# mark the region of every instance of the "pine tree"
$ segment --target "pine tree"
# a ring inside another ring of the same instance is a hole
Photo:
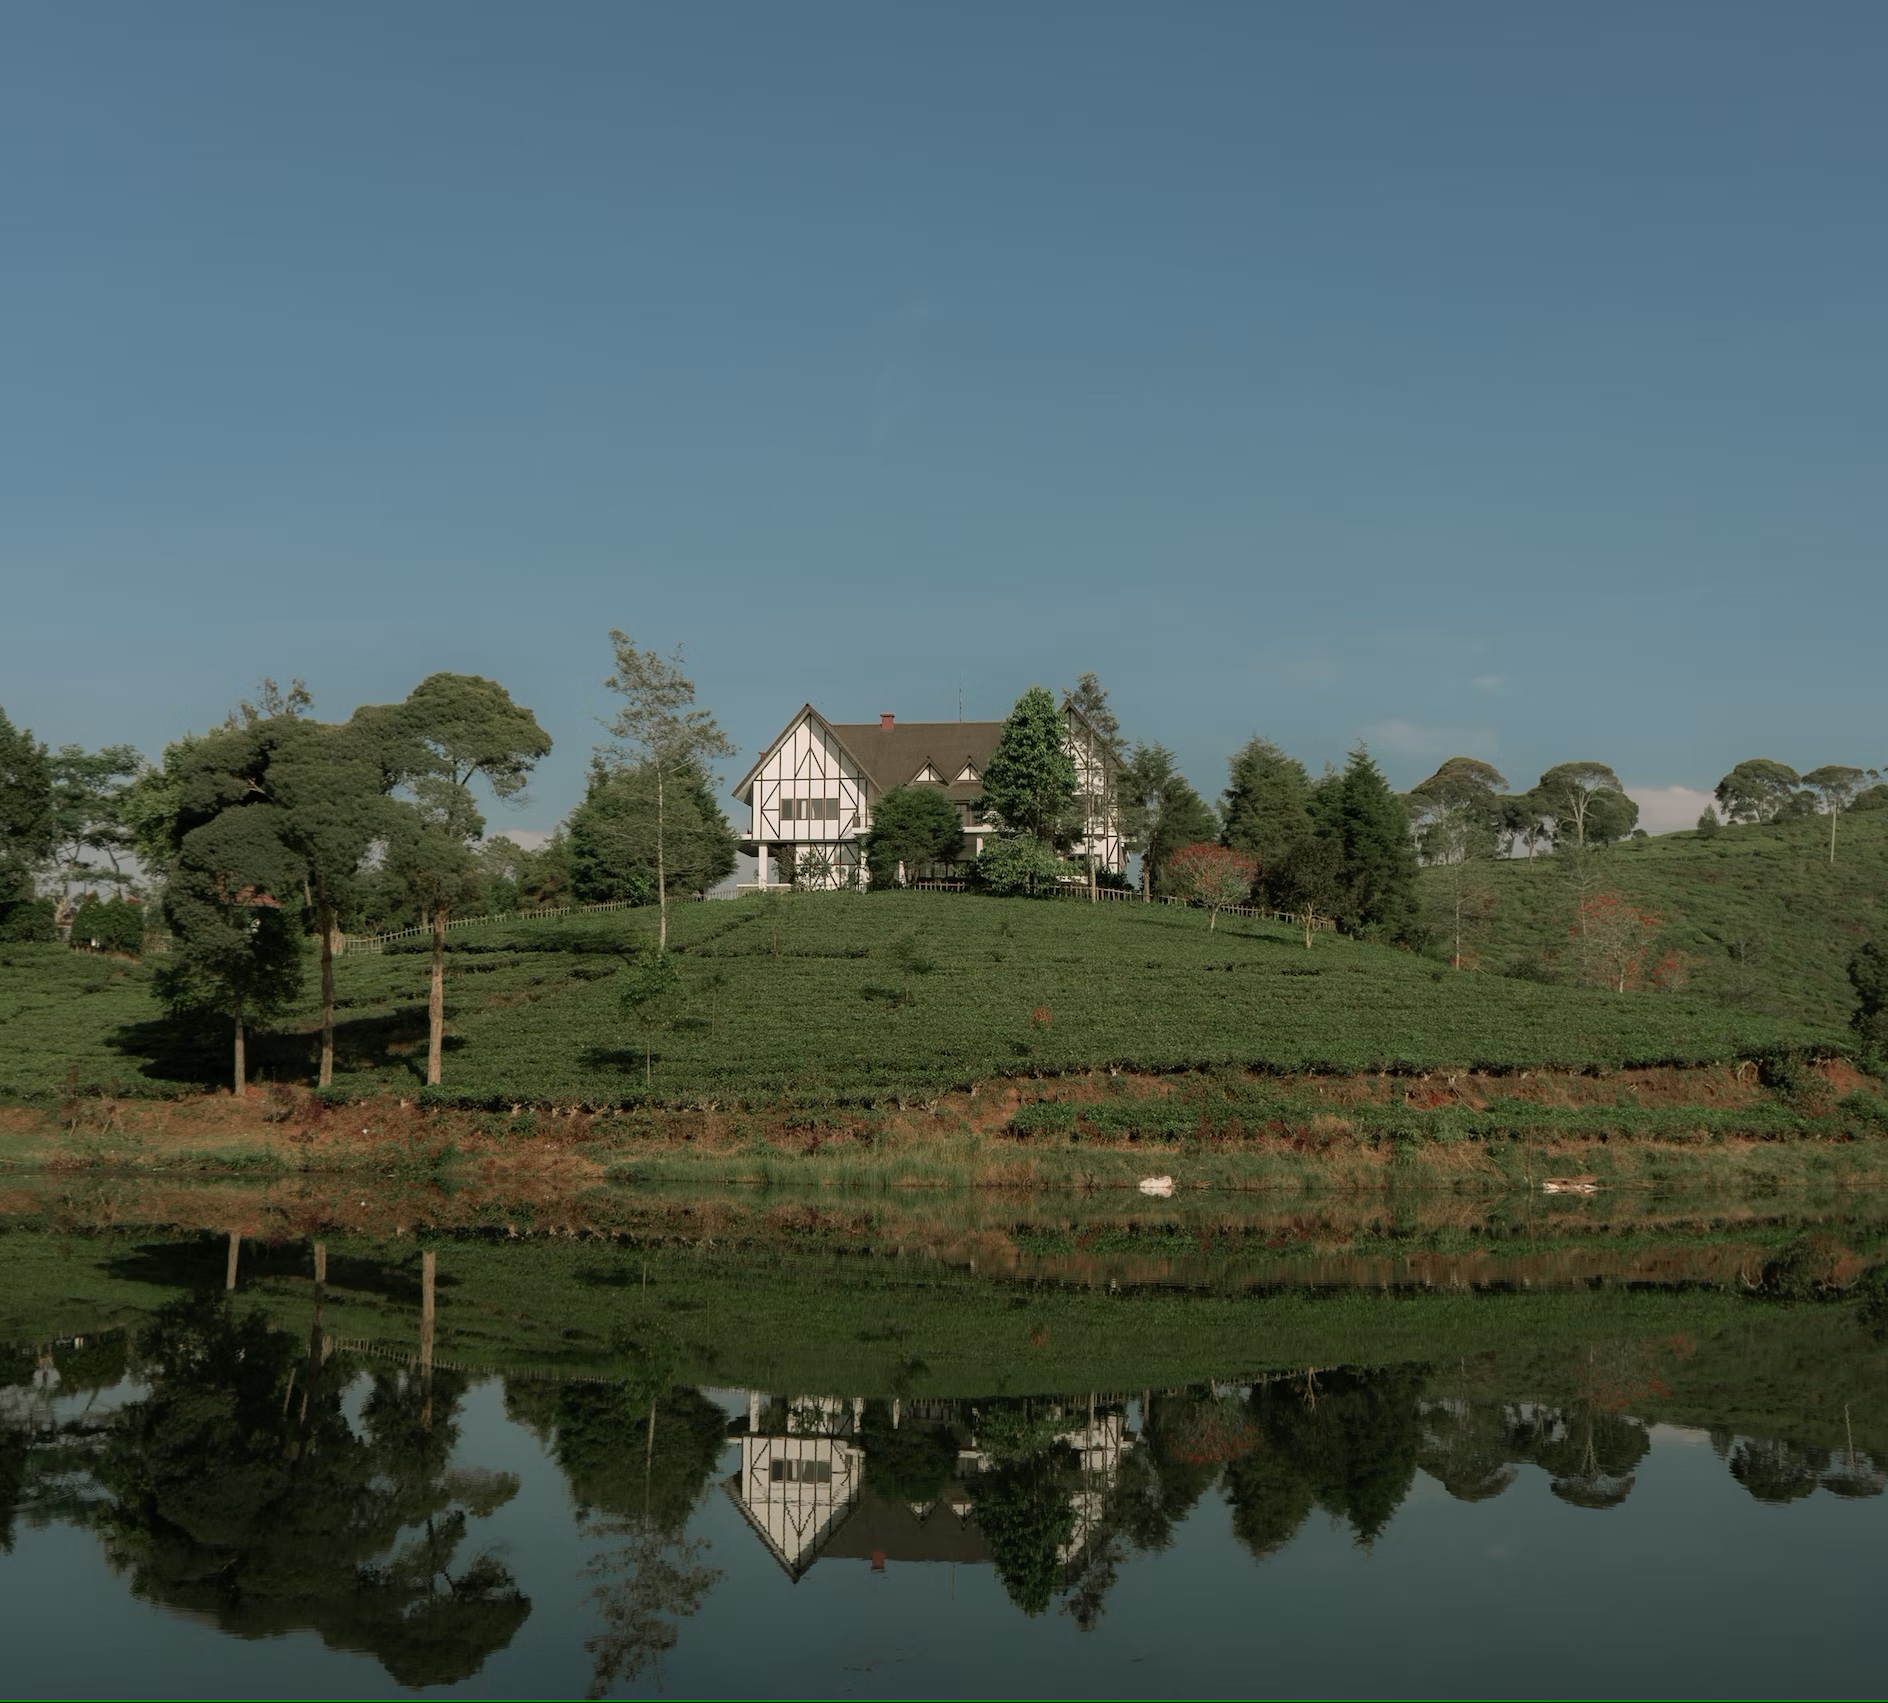
[[[1043,844],[1050,844],[1075,795],[1078,776],[1066,746],[1066,727],[1052,695],[1045,687],[1033,686],[1019,699],[1005,723],[997,747],[984,770],[982,806],[993,812],[1010,832],[1028,834]]]
[[[1348,931],[1379,930],[1397,938],[1406,937],[1417,925],[1416,861],[1405,806],[1361,744],[1351,751],[1345,770],[1318,790],[1327,829],[1337,841],[1343,852],[1343,885],[1338,904],[1340,921]]]
[[[1298,844],[1314,832],[1310,811],[1311,780],[1304,766],[1269,741],[1254,737],[1233,757],[1221,809],[1223,845],[1258,857],[1260,890],[1270,903],[1285,903],[1279,876]]]

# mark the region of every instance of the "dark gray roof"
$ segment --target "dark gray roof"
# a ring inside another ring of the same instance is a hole
[[[1002,721],[896,722],[888,730],[876,723],[828,723],[836,736],[862,766],[880,793],[912,782],[929,764],[952,795],[973,796],[981,790],[980,783],[957,784],[957,777],[968,763],[981,773],[996,748],[1004,726]]]

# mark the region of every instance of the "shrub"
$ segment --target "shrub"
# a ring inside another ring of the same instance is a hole
[[[28,899],[0,903],[0,942],[13,943],[57,941],[56,907],[52,899]]]

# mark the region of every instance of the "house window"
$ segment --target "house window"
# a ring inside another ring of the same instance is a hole
[[[770,1481],[776,1483],[795,1482],[830,1485],[832,1474],[831,1462],[823,1460],[789,1460],[775,1459],[770,1462]]]

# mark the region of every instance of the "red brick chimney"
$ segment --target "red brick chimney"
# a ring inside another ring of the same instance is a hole
[[[893,712],[882,712],[879,719],[880,730],[891,730],[894,725],[895,718]]]

